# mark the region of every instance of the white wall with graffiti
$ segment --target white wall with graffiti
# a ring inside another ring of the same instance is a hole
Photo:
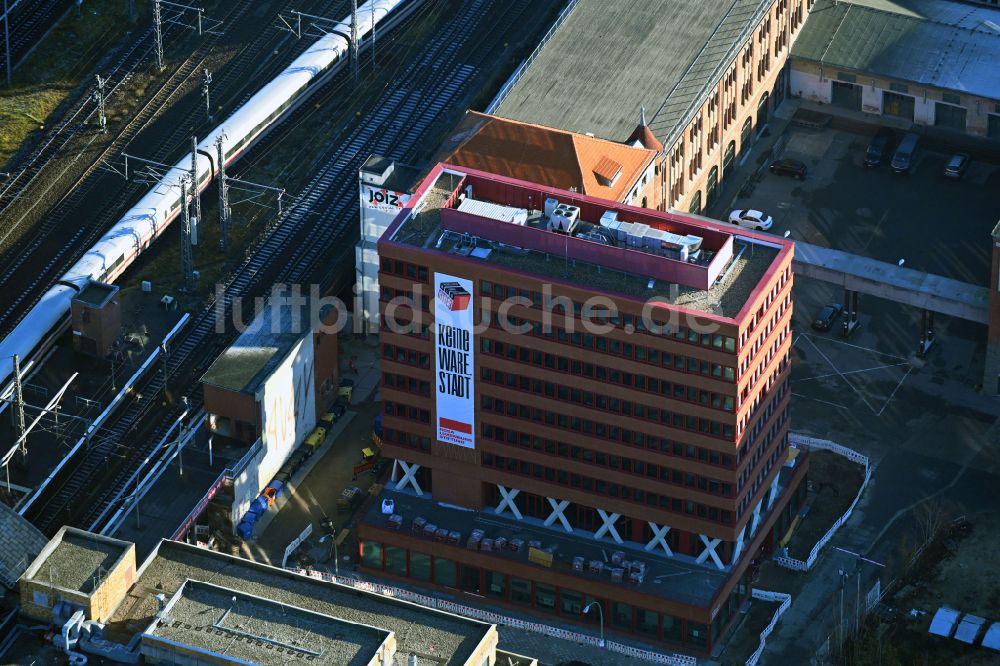
[[[234,481],[234,496],[233,515],[237,521],[249,508],[250,504],[271,480],[295,449],[316,427],[315,376],[313,340],[311,333],[305,333],[284,359],[271,373],[258,390],[256,397],[261,414],[262,449]]]

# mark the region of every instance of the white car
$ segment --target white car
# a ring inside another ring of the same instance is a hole
[[[743,227],[761,231],[767,231],[772,227],[774,222],[772,217],[767,215],[763,212],[756,210],[749,209],[745,210],[735,210],[730,213],[729,218],[729,222]]]

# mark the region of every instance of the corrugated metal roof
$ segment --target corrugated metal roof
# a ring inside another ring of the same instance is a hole
[[[16,582],[47,544],[49,540],[31,524],[6,504],[0,503],[0,587],[12,589]]]
[[[942,1],[907,0],[898,4],[882,0],[868,0],[857,2],[818,0],[792,49],[793,56],[848,70],[879,75],[888,78],[1000,100],[1000,33],[989,26],[1000,25],[1000,10]]]
[[[579,0],[577,5],[495,112],[505,117],[595,134],[614,140],[624,140],[638,124],[640,106],[660,110],[651,121],[652,131],[661,139],[673,133],[671,124],[686,114],[677,107],[692,107],[705,83],[743,30],[748,30],[750,18],[768,6],[768,0]]]

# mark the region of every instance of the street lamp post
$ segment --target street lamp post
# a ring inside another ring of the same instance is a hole
[[[592,607],[596,607],[599,614],[600,632],[599,647],[603,648],[605,647],[604,626],[603,610],[600,602],[595,600],[583,608],[583,613],[587,615]]]

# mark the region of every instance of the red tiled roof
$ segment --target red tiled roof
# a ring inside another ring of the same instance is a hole
[[[645,148],[654,150],[661,153],[663,149],[663,144],[658,140],[647,125],[639,124],[625,142],[631,145],[638,140]]]
[[[622,169],[622,165],[618,162],[606,156],[599,159],[592,169],[594,173],[608,184],[612,183],[617,175],[619,175]]]
[[[655,156],[655,151],[553,128],[515,121],[470,111],[446,141],[456,147],[439,161],[558,188],[619,201],[624,200]],[[621,174],[612,186],[608,184],[620,169]]]

